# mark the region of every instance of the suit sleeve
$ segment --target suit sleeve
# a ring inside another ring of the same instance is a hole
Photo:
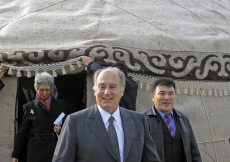
[[[69,115],[66,119],[66,120],[63,126],[62,131],[57,143],[56,148],[54,153],[52,162],[75,162],[76,154],[77,150],[77,146],[76,139],[77,139],[75,129],[75,124],[71,115]]]
[[[62,104],[61,108],[62,106],[62,112],[66,114],[65,115],[62,119],[62,124],[60,125],[61,127],[61,129],[59,133],[57,134],[60,135],[63,129],[63,124],[64,124],[66,119],[69,114],[65,106],[64,101],[61,101],[61,106]]]
[[[202,162],[200,153],[198,147],[195,137],[192,127],[188,119],[186,120],[188,120],[188,124],[190,132],[190,138],[191,146],[191,150],[192,162]]]
[[[99,64],[95,62],[90,62],[87,67],[87,70],[93,73],[94,74],[97,70],[102,69],[104,69],[102,68],[104,67]]]
[[[143,114],[142,118],[143,118],[144,127],[145,135],[143,152],[142,157],[142,162],[161,162],[159,156],[158,157],[156,146],[150,135],[149,131],[148,130],[147,120],[145,118]]]
[[[0,80],[0,92],[4,86],[5,86],[3,82]]]
[[[23,118],[22,123],[19,128],[19,130],[16,136],[16,138],[14,144],[14,149],[12,153],[12,156],[10,157],[19,158],[23,150],[23,149],[27,147],[27,140],[29,132],[30,126],[30,122],[28,117],[28,113],[25,104],[23,107],[24,111],[24,115]]]
[[[129,77],[126,77],[126,83],[125,87],[124,94],[121,99],[119,103],[120,106],[130,110],[136,111],[136,101],[138,88],[138,84],[133,80],[131,76],[127,76]]]

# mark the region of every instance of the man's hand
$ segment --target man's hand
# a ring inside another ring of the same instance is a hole
[[[82,56],[82,58],[81,56],[83,64],[87,66],[91,61],[92,63],[92,59],[86,56]]]
[[[18,162],[18,159],[16,158],[12,158],[12,162]]]
[[[6,66],[2,65],[0,67],[0,80],[2,78],[4,74],[7,70]]]
[[[61,129],[61,126],[56,124],[55,124],[54,128],[54,132],[59,133]]]

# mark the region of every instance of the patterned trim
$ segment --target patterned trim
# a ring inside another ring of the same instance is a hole
[[[35,71],[38,69],[45,70],[50,69],[53,71],[57,70],[56,66],[63,69],[63,66],[59,67],[60,64],[68,62],[68,65],[70,65],[69,61],[78,57],[82,55],[85,55],[90,57],[97,62],[105,66],[111,65],[113,63],[119,61],[124,61],[128,67],[130,71],[138,73],[146,74],[155,76],[177,78],[175,79],[198,80],[216,80],[225,81],[230,80],[230,53],[220,53],[214,52],[210,53],[200,52],[178,51],[155,51],[157,50],[140,49],[125,47],[121,47],[105,45],[96,45],[94,46],[86,46],[65,50],[46,50],[34,52],[17,51],[12,53],[6,53],[0,52],[0,61],[7,65],[11,70],[24,71],[30,72],[30,70]],[[38,65],[39,67],[34,66]]]
[[[189,81],[175,80],[176,86],[176,93],[178,94],[193,95],[212,96],[226,96],[230,95],[230,83],[228,82],[222,82],[202,81]],[[152,83],[159,78],[147,75],[142,75],[134,73],[129,73],[129,76],[132,76],[134,80],[139,82],[140,84],[139,88],[147,91],[151,91]]]
[[[131,72],[130,75],[136,80],[140,82],[140,88],[150,91],[152,83],[159,77],[169,77],[174,78],[177,85],[177,94],[199,95],[206,96],[225,96],[230,94],[230,84],[226,81],[230,79],[230,54],[224,53],[207,53],[195,52],[167,51],[145,50],[132,48],[101,45],[97,45],[93,46],[90,46],[65,50],[46,50],[38,52],[32,52],[18,51],[11,54],[9,53],[0,53],[0,61],[9,68],[8,74],[12,74],[13,69],[16,73],[17,78],[22,76],[21,72],[25,70],[27,77],[31,77],[31,73],[37,73],[43,71],[52,71],[53,76],[56,77],[57,75],[56,71],[61,69],[63,75],[67,73],[66,68],[70,68],[70,72],[82,66],[81,57],[83,55],[89,56],[93,60],[104,66],[108,66],[118,61],[124,61]],[[222,82],[214,81],[208,81],[211,80],[219,80]],[[206,81],[198,81],[201,79],[206,79]],[[184,81],[180,79],[188,80]]]
[[[27,73],[27,77],[31,77],[31,72],[34,72],[35,74],[35,76],[38,72],[45,71],[52,71],[52,75],[55,77],[57,77],[57,75],[56,70],[60,69],[62,70],[62,74],[65,75],[66,73],[65,67],[68,66],[69,66],[70,70],[72,71],[82,66],[81,61],[81,57],[77,57],[79,58],[72,59],[68,61],[58,63],[48,64],[41,64],[28,66],[18,67],[7,64],[3,64],[9,68],[8,73],[8,74],[12,75],[12,70],[16,70],[17,71],[16,75],[17,77],[21,77],[22,76],[21,71],[25,71]]]

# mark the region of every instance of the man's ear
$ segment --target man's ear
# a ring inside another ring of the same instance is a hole
[[[155,95],[156,94],[152,93],[151,94],[152,101],[154,101],[155,97]]]

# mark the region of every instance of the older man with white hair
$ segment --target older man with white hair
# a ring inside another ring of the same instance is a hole
[[[109,68],[97,70],[94,76],[94,94],[96,98],[96,104],[93,106],[81,111],[75,113],[68,116],[65,122],[54,153],[53,162],[128,162],[160,162],[159,158],[157,154],[155,145],[149,134],[147,126],[147,122],[142,114],[128,110],[119,106],[120,99],[123,95],[125,86],[125,75],[119,69],[109,67]]]

